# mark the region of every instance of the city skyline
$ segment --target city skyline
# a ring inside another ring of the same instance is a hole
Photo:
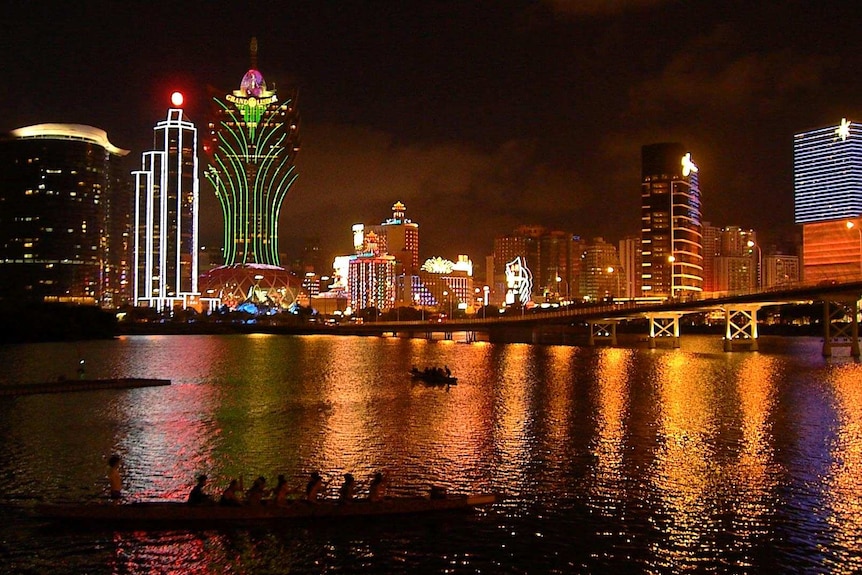
[[[235,85],[237,70],[248,68],[247,44],[252,35],[260,41],[260,67],[277,87],[298,86],[303,118],[303,153],[296,159],[299,177],[285,205],[281,233],[288,247],[304,237],[319,236],[324,253],[349,253],[351,224],[378,220],[393,201],[403,201],[422,225],[422,256],[468,253],[477,261],[492,251],[494,237],[524,223],[612,239],[638,232],[640,146],[661,141],[683,141],[700,167],[704,221],[758,229],[767,244],[797,232],[793,223],[792,134],[860,117],[857,80],[847,72],[862,58],[858,38],[840,33],[858,21],[850,3],[837,2],[825,8],[792,2],[776,9],[733,2],[697,2],[557,3],[502,2],[493,9],[436,3],[390,9],[331,4],[284,6],[278,17],[263,19],[243,5],[212,10],[205,4],[151,4],[146,11],[94,2],[64,12],[37,5],[11,6],[1,32],[18,49],[0,83],[4,131],[45,122],[81,123],[106,130],[111,140],[137,157],[148,147],[154,117],[161,116],[167,96],[176,88],[187,93],[189,118],[200,128],[209,120],[207,86],[226,91]],[[202,186],[202,244],[221,244],[221,215],[212,189]],[[43,32],[50,23],[62,22],[68,34],[49,36]]]

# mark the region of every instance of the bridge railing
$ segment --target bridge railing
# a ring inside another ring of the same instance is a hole
[[[345,326],[348,330],[375,331],[389,327],[420,328],[431,331],[448,331],[473,327],[507,324],[531,324],[564,320],[589,319],[622,319],[650,313],[673,312],[692,313],[731,304],[768,304],[795,303],[808,300],[821,301],[833,296],[852,294],[862,298],[862,280],[850,282],[840,282],[798,283],[757,290],[736,291],[731,294],[709,294],[707,298],[679,300],[668,299],[660,303],[631,300],[618,300],[596,304],[577,305],[551,310],[529,311],[525,310],[520,314],[510,314],[480,318],[448,319],[440,322],[423,320],[375,322]]]

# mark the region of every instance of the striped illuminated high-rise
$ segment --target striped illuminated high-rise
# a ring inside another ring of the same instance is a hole
[[[843,120],[838,124],[801,133],[794,135],[794,178],[795,222],[801,224],[859,217],[862,213],[862,123]]]
[[[839,124],[799,133],[794,136],[794,176],[795,222],[803,226],[803,280],[810,283],[825,281],[846,281],[862,279],[862,123],[842,119]]]
[[[198,287],[198,239],[199,185],[197,128],[183,112],[181,94],[175,92],[166,118],[154,127],[154,150],[143,153],[141,170],[133,172],[136,187],[134,259],[135,263],[134,292],[135,305],[166,309],[177,307],[195,307],[200,294]]]
[[[295,92],[280,102],[275,89],[269,89],[257,65],[257,41],[251,40],[251,67],[243,77],[239,88],[226,96],[214,98],[216,120],[209,125],[210,141],[205,150],[211,155],[206,177],[212,183],[224,217],[224,265],[249,264],[279,265],[278,229],[280,212],[287,193],[297,177],[294,161],[299,149],[299,131]]]
[[[660,143],[642,147],[642,177],[641,194],[642,216],[642,267],[641,280],[643,296],[690,298],[698,297],[703,287],[703,247],[700,191],[698,181],[698,169],[681,143]]]

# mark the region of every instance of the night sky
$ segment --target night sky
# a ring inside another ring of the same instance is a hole
[[[711,0],[648,0],[388,2],[12,2],[4,0],[0,28],[0,131],[43,122],[82,123],[105,129],[114,145],[130,150],[128,169],[140,168],[140,153],[152,147],[152,125],[164,118],[172,89],[186,93],[188,114],[203,130],[209,117],[208,86],[223,94],[236,88],[249,65],[249,39],[259,38],[259,67],[270,87],[298,86],[303,146],[297,161],[299,178],[287,198],[281,221],[282,247],[294,252],[302,237],[319,237],[326,257],[352,251],[351,224],[381,222],[398,199],[406,204],[408,217],[419,223],[421,257],[470,255],[478,265],[493,248],[493,238],[526,223],[614,241],[625,235],[639,233],[640,146],[669,140],[685,143],[700,168],[704,219],[718,225],[755,227],[765,245],[793,240],[792,135],[802,130],[862,118],[862,14],[857,1],[760,2]],[[202,241],[221,245],[221,217],[210,185],[202,179]]]

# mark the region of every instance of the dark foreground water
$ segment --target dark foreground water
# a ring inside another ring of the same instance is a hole
[[[94,343],[0,346],[1,383],[34,382],[73,374],[80,356],[86,359],[87,375],[171,378],[171,387],[0,398],[0,573],[682,573],[852,573],[862,571],[862,365],[849,358],[822,359],[819,339],[763,339],[760,352],[722,353],[720,338],[684,337],[681,350],[480,344],[321,336],[148,336]],[[220,487],[231,477],[265,475],[271,483],[282,472],[299,489],[310,471],[321,470],[333,496],[343,471],[353,472],[363,489],[374,471],[385,470],[395,493],[422,494],[434,483],[455,492],[499,491],[506,500],[475,513],[418,519],[359,520],[340,524],[197,530],[107,531],[57,528],[32,517],[27,508],[39,502],[97,502],[105,497],[105,458],[115,451],[123,456],[126,487],[130,500],[184,499],[197,474],[204,472]],[[414,365],[448,364],[461,381],[449,390],[413,384],[406,373]]]

